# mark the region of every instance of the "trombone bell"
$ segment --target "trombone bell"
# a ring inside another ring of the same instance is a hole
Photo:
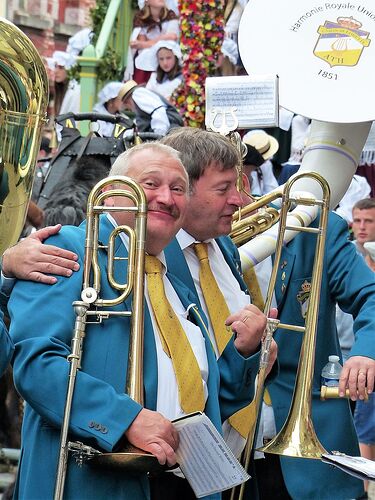
[[[138,474],[141,472],[155,473],[159,473],[167,469],[169,467],[160,465],[155,456],[151,454],[134,447],[129,446],[125,452],[111,453],[98,453],[90,459],[90,465],[101,468],[114,470],[115,468],[125,470],[126,472]]]

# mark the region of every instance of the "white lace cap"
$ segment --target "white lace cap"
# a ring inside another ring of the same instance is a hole
[[[117,82],[113,81],[115,82],[110,82],[105,85],[98,94],[98,101],[102,104],[104,104],[110,100],[118,96],[119,93],[124,84],[120,82]]]

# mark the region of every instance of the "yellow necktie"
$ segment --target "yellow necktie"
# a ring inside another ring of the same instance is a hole
[[[245,271],[243,277],[249,291],[252,303],[258,307],[263,312],[265,306],[262,294],[257,277],[255,271],[253,267],[248,267]],[[269,392],[267,388],[265,388],[263,396],[263,401],[269,406],[271,406],[271,398]]]
[[[199,278],[202,291],[213,328],[216,341],[220,356],[232,335],[231,330],[225,326],[225,321],[230,314],[230,312],[222,293],[219,288],[210,266],[208,258],[208,251],[206,243],[194,244],[194,249],[200,262],[200,269]],[[237,412],[229,418],[229,424],[247,440],[250,427],[251,408],[248,406]]]
[[[208,258],[208,249],[206,243],[195,243],[194,248],[195,252],[200,262],[199,278],[200,284],[213,329],[217,347],[220,355],[224,350],[232,335],[231,329],[225,325],[225,321],[230,314],[227,304],[214,276],[211,269]]]
[[[177,382],[179,392],[180,406],[185,413],[204,410],[205,404],[203,386],[201,374],[199,366],[187,337],[181,325],[166,296],[162,276],[162,264],[156,257],[147,255],[145,261],[145,270],[147,277],[148,292],[151,304],[158,327],[163,348],[167,355],[171,358]]]

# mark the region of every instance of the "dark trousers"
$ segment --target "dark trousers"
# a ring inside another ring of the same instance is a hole
[[[264,459],[258,459],[254,461],[255,465],[256,476],[259,498],[261,500],[291,500],[291,497],[288,492],[283,478],[279,455],[269,454],[266,453]]]
[[[195,500],[196,498],[192,489],[186,479],[181,478],[172,473],[167,472],[151,478],[150,479],[151,500]]]

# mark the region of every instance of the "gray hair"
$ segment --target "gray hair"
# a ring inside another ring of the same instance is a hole
[[[154,141],[155,142],[146,142],[135,146],[127,150],[118,156],[110,169],[109,176],[122,175],[127,175],[130,169],[133,165],[133,161],[134,157],[140,152],[145,151],[149,151],[167,156],[177,161],[181,166],[184,171],[188,177],[186,170],[182,162],[181,157],[178,151],[169,146],[162,144],[158,142]]]

